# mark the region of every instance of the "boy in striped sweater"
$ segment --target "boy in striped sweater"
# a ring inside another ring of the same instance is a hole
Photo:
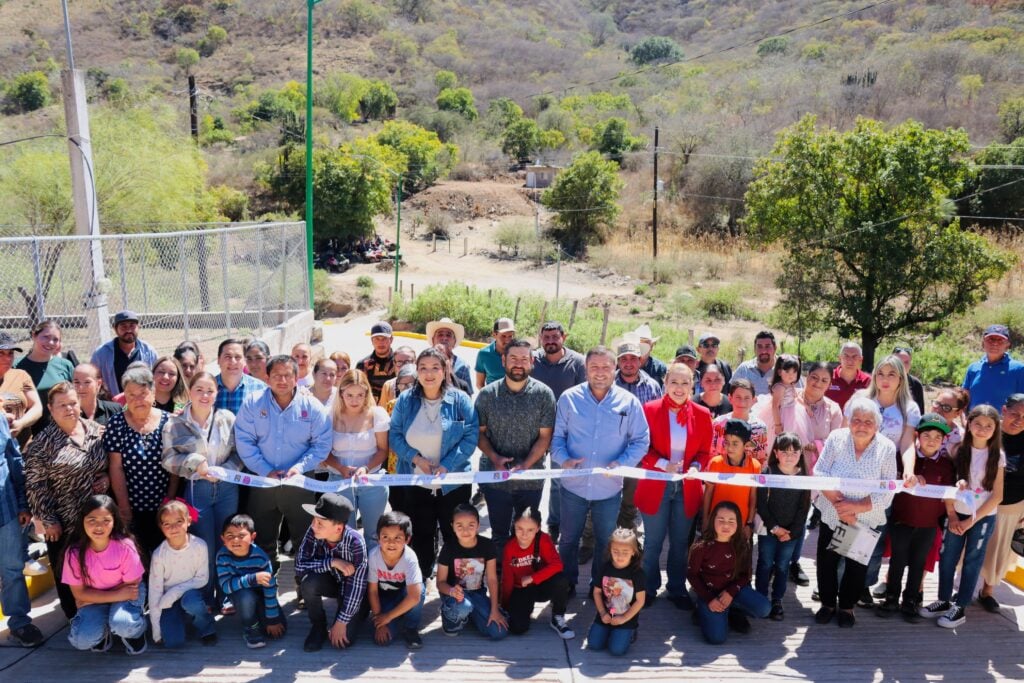
[[[236,514],[224,524],[221,538],[225,546],[218,551],[216,558],[217,578],[222,591],[235,607],[243,625],[243,638],[247,646],[252,649],[265,647],[266,643],[265,635],[273,639],[283,637],[286,627],[286,622],[278,601],[276,579],[272,571],[270,560],[264,551],[253,545],[256,535],[253,519],[246,514]]]

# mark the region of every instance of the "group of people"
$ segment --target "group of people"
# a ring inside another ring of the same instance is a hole
[[[878,616],[933,617],[949,628],[963,624],[971,601],[998,612],[992,590],[1014,561],[1009,540],[1024,520],[1024,366],[1009,357],[1010,331],[996,324],[984,334],[985,356],[969,368],[962,388],[941,389],[926,408],[909,371],[913,351],[902,346],[865,374],[859,345],[843,344],[836,369],[777,352],[771,332],[757,334],[754,357],[734,368],[718,358],[719,338],[711,332],[664,364],[651,355],[658,340],[647,325],[582,355],[566,347],[567,331],[555,320],[542,325],[535,348],[507,317],[494,321],[493,342],[479,351],[473,369],[457,353],[465,328],[446,317],[428,324],[426,350],[394,345],[393,328],[383,320],[370,328],[371,353],[356,362],[343,351],[320,357],[307,343],[275,356],[261,340],[228,338],[217,347],[218,374],[209,373],[200,349],[187,341],[164,357],[139,338],[139,316],[124,310],[113,317],[114,338],[77,366],[62,355],[60,326],[49,320],[35,326],[28,354],[10,336],[0,332],[0,386],[8,419],[0,422],[5,455],[0,481],[3,606],[13,640],[28,647],[41,644],[21,575],[29,520],[41,530],[74,647],[106,651],[117,635],[129,655],[143,652],[150,640],[178,648],[192,632],[205,646],[217,642],[215,615],[237,616],[244,643],[256,649],[287,629],[276,586],[282,548],[292,549],[298,598],[310,621],[305,650],[350,646],[367,620],[378,645],[397,640],[418,649],[424,601],[436,589],[444,634],[457,635],[471,625],[491,640],[528,631],[536,603],[551,602],[550,626],[562,639],[576,637],[564,614],[578,590],[579,566],[591,559],[590,587],[581,594],[596,607],[586,645],[621,656],[635,639],[642,609],[655,603],[662,585],[662,549],[668,543],[664,599],[688,611],[710,644],[752,629],[748,616],[781,620],[788,582],[809,583],[799,563],[806,529],[817,526],[817,622],[853,626],[855,605],[877,605]],[[610,476],[515,477],[525,471],[621,466],[657,471],[805,475],[959,486],[966,494],[947,501],[885,492],[827,491]],[[303,486],[243,487],[215,475],[223,470],[282,480],[356,481],[376,473],[441,475],[471,471],[478,450],[482,500],[475,504],[472,484],[356,485],[322,496]],[[922,596],[923,576],[938,564],[940,591],[932,603]],[[491,534],[481,535],[479,505],[486,505]],[[891,555],[884,585],[877,586],[885,553]],[[338,604],[329,619],[323,598]]]

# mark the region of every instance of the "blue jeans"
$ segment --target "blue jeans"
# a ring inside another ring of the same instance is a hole
[[[661,585],[660,557],[664,540],[668,536],[669,546],[667,562],[667,591],[670,596],[677,597],[686,595],[685,580],[687,567],[689,536],[694,519],[685,515],[681,482],[667,482],[658,511],[652,515],[641,513],[645,533],[643,565],[647,595],[654,597]]]
[[[950,532],[947,528],[943,536],[939,562],[939,600],[949,601],[952,595],[954,575],[962,552],[963,557],[957,602],[959,606],[966,607],[972,602],[985,557],[988,541],[995,527],[996,515],[991,515],[979,519],[964,535],[957,535]],[[959,515],[961,520],[967,519],[970,515]]]
[[[481,486],[488,510],[492,538],[498,557],[502,557],[504,546],[512,534],[512,522],[528,507],[538,511],[543,490],[521,490],[511,489],[506,485],[496,485],[488,484]]]
[[[160,624],[164,646],[168,648],[179,648],[184,645],[186,638],[186,625],[191,624],[199,637],[207,636],[215,633],[215,626],[213,616],[209,611],[203,595],[199,590],[193,589],[185,592],[170,608],[162,610]]]
[[[215,594],[220,592],[217,586],[215,557],[222,544],[220,535],[224,522],[239,511],[239,494],[237,485],[224,482],[212,482],[202,479],[188,481],[185,490],[185,501],[199,511],[199,520],[190,528],[190,532],[203,540],[207,546],[209,557],[209,574],[211,578],[203,592],[204,598],[209,605],[214,605]]]
[[[344,489],[340,493],[351,502],[362,519],[363,533],[368,553],[378,545],[377,524],[387,505],[389,489],[385,486],[361,486]],[[354,528],[356,520],[353,516],[351,522]]]
[[[134,600],[100,604],[90,604],[79,608],[77,613],[71,621],[68,639],[74,649],[87,650],[101,643],[107,632],[125,639],[136,638],[145,634],[147,627],[147,621],[143,614],[147,587],[144,582],[139,585],[138,597]]]
[[[636,629],[628,627],[615,627],[596,621],[590,627],[587,640],[587,648],[595,651],[607,649],[609,653],[615,656],[621,656],[626,654],[632,641],[632,637]]]
[[[480,633],[493,640],[499,640],[507,636],[510,631],[493,623],[487,624],[491,611],[490,600],[485,589],[474,591],[465,591],[461,603],[448,595],[441,595],[441,607],[442,627],[447,632],[461,632],[470,620]]]
[[[768,616],[771,606],[769,600],[748,585],[743,587],[736,595],[728,608],[721,612],[713,612],[706,603],[698,597],[697,601],[697,613],[701,631],[707,643],[717,645],[725,642],[729,633],[728,616],[731,609],[739,609],[751,616],[757,618],[764,618]]]
[[[401,629],[407,629],[419,632],[426,592],[425,586],[421,586],[420,600],[417,605],[390,622],[387,625],[393,639],[399,637]],[[404,584],[399,591],[378,592],[382,612],[385,613],[395,608],[408,595],[407,588]]]
[[[264,617],[264,606],[262,589],[246,588],[231,593],[226,596],[235,607],[243,629],[259,627]]]
[[[0,528],[0,591],[0,604],[4,614],[8,619],[8,625],[11,631],[19,629],[31,623],[31,619],[28,615],[31,609],[31,603],[23,573],[26,549],[21,525],[16,516]]]
[[[615,529],[621,501],[621,492],[602,500],[587,500],[562,487],[561,494],[561,523],[558,549],[564,565],[564,572],[570,588],[575,588],[578,580],[578,550],[589,509],[591,514],[595,539],[595,545],[591,576],[595,576],[604,560],[605,549],[611,534]]]
[[[803,525],[801,521],[799,536],[783,543],[774,535],[770,533],[758,536],[758,552],[755,579],[756,591],[767,598],[769,594],[768,587],[770,574],[774,568],[775,573],[770,597],[773,602],[782,600],[786,592],[788,581],[789,569],[797,546],[802,545],[803,533]]]

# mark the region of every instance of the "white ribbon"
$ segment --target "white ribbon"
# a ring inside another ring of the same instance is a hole
[[[274,479],[212,466],[209,470],[209,475],[219,480],[244,486],[267,488],[285,485],[323,493],[368,486],[429,486],[502,483],[513,480],[536,480],[601,476],[612,476],[665,481],[693,479],[713,484],[724,484],[749,487],[763,487],[794,490],[843,490],[851,493],[867,495],[875,493],[902,493],[926,498],[958,500],[973,510],[976,506],[974,492],[960,490],[955,487],[932,485],[918,485],[907,489],[900,480],[872,480],[831,477],[701,472],[694,470],[683,473],[669,473],[632,467],[573,469],[544,469],[455,472],[438,475],[414,474],[369,474],[333,481],[320,481],[300,474],[286,479]]]

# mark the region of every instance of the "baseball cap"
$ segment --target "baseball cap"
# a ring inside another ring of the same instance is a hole
[[[726,423],[724,430],[725,435],[732,435],[740,437],[745,442],[750,441],[751,435],[751,429],[747,422],[743,420],[735,418],[730,418]]]
[[[987,327],[984,333],[984,337],[995,336],[1001,337],[1005,339],[1010,339],[1009,330],[1006,325],[998,324],[994,324]]]
[[[701,335],[699,339],[699,345],[703,346],[707,341],[712,340],[720,343],[720,338],[716,335],[712,333],[708,332]]]
[[[336,493],[326,493],[314,504],[302,504],[303,510],[312,515],[320,518],[343,524],[347,523],[354,509],[352,504],[348,499],[341,495]]]
[[[385,336],[389,337],[393,335],[393,330],[391,325],[385,321],[380,321],[371,326],[370,336],[371,338],[377,336]]]
[[[950,434],[951,428],[942,417],[935,413],[931,412],[923,415],[915,430],[919,432],[929,429],[935,429],[940,431],[944,434]]]
[[[624,338],[619,340],[615,347],[616,351],[616,359],[620,358],[625,355],[633,355],[638,357],[642,356],[640,342],[634,338]]]
[[[20,352],[23,352],[23,349],[17,345],[17,343],[9,333],[5,331],[0,331],[0,350],[8,350]]]
[[[495,321],[493,329],[494,333],[511,332],[515,332],[515,324],[513,320],[509,318],[500,318]]]
[[[675,358],[682,357],[688,357],[694,359],[698,357],[696,352],[692,346],[688,345],[684,345],[679,347],[678,347],[675,354]]]
[[[122,310],[115,314],[112,325],[114,327],[124,322],[139,322],[139,316],[134,311],[128,310]]]

